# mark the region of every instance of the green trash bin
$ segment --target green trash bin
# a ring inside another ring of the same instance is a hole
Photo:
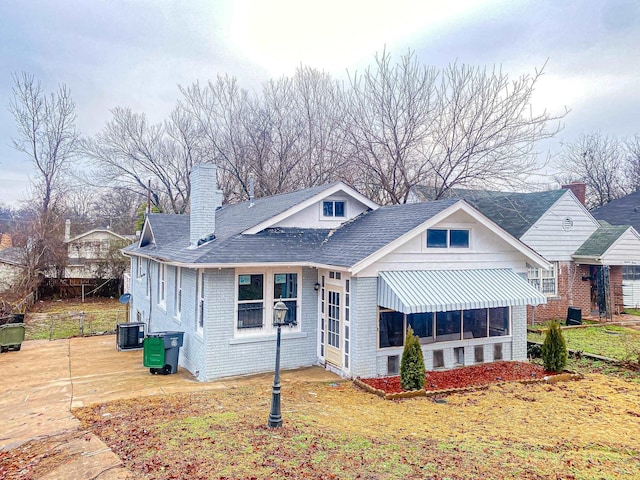
[[[143,344],[143,366],[150,368],[150,373],[155,374],[159,373],[164,374],[169,374],[176,373],[178,369],[179,350],[183,343],[183,332],[164,331],[166,332],[159,332],[149,333],[145,338]]]
[[[0,352],[4,352],[10,350],[14,350],[18,351],[21,349],[21,345],[24,340],[25,334],[25,327],[24,323],[7,323],[9,324],[0,325]]]

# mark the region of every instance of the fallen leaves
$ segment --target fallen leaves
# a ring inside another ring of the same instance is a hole
[[[354,388],[348,381],[332,387],[327,384],[288,384],[282,388],[283,428],[271,429],[266,427],[270,404],[270,385],[112,402],[74,411],[85,427],[90,428],[118,454],[137,478],[150,479],[182,478],[187,479],[222,478],[290,479],[365,478],[369,479],[516,478],[640,478],[640,419],[629,412],[640,412],[640,385],[594,374],[583,381],[560,384],[504,384],[469,393],[387,402]]]

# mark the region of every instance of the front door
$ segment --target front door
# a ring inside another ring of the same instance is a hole
[[[342,367],[342,344],[341,329],[342,325],[341,312],[341,301],[342,291],[330,286],[327,290],[327,308],[325,314],[325,328],[326,334],[325,357],[327,362],[335,366]]]

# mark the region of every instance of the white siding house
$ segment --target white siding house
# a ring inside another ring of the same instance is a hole
[[[548,270],[550,263],[463,200],[447,200],[425,204],[381,207],[341,182],[221,207],[219,195],[201,195],[198,190],[215,191],[215,165],[196,165],[192,171],[191,216],[151,214],[146,219],[140,241],[124,250],[131,258],[131,319],[147,322],[149,331],[177,330],[185,333],[179,363],[201,380],[273,370],[276,332],[272,324],[274,302],[282,300],[288,308],[287,316],[297,324],[283,329],[281,367],[290,368],[320,364],[346,377],[367,377],[397,373],[406,329],[410,324],[421,338],[427,368],[448,368],[475,363],[526,358],[526,306],[544,303],[547,299],[526,282],[527,265]]]

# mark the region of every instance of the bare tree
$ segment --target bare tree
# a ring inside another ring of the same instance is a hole
[[[298,163],[296,183],[302,186],[309,187],[323,184],[340,179],[350,184],[354,182],[354,176],[347,153],[348,144],[345,129],[341,127],[344,119],[344,90],[329,74],[307,67],[299,67],[293,77],[294,97],[294,114],[298,117],[301,134],[298,139],[298,153],[301,159]]]
[[[23,286],[31,289],[37,287],[41,275],[48,271],[51,275],[54,270],[59,275],[66,261],[62,239],[62,224],[61,213],[64,209],[62,198],[66,170],[77,151],[78,134],[75,127],[75,106],[68,88],[64,85],[60,85],[55,93],[45,94],[39,81],[27,73],[13,75],[14,84],[9,109],[16,122],[17,134],[12,140],[15,148],[29,157],[36,169],[37,175],[32,181],[31,201],[27,203],[20,230],[17,234],[18,245],[22,246],[27,267]]]
[[[625,140],[624,144],[626,151],[626,160],[624,170],[624,176],[627,189],[627,193],[635,192],[640,190],[640,134],[636,134],[636,135]]]
[[[143,200],[142,196],[125,188],[116,188],[104,189],[97,195],[92,206],[92,215],[98,222],[104,226],[108,226],[115,232],[121,234],[134,234],[136,227],[136,222],[137,210]]]
[[[150,181],[151,202],[160,210],[176,213],[184,213],[188,207],[190,192],[188,176],[194,162],[209,160],[204,155],[205,151],[200,146],[200,136],[189,116],[183,114],[180,109],[176,109],[163,124],[148,124],[145,114],[137,114],[126,108],[115,108],[112,112],[113,118],[100,133],[91,139],[83,139],[82,144],[83,153],[93,161],[95,175],[99,185],[126,188],[141,195],[145,194]]]
[[[205,86],[195,83],[188,87],[179,87],[183,97],[179,102],[179,108],[190,116],[197,125],[205,148],[218,167],[218,181],[223,191],[225,202],[247,197],[249,190],[249,169],[246,152],[247,141],[245,137],[249,103],[248,93],[239,87],[236,79],[228,76],[218,76],[215,82],[211,81]]]
[[[360,181],[356,184],[365,194],[381,203],[405,203],[411,186],[424,182],[428,177],[429,169],[423,158],[422,149],[428,141],[432,123],[435,119],[435,90],[436,70],[419,64],[412,51],[401,57],[397,64],[392,64],[390,55],[384,50],[381,55],[376,55],[374,67],[366,69],[361,76],[356,72],[349,77],[351,90],[346,97],[344,111],[344,128],[351,148],[348,155],[356,161]]]
[[[541,167],[536,145],[540,140],[552,137],[562,128],[558,121],[568,112],[558,115],[552,115],[545,110],[537,115],[532,112],[531,99],[537,83],[543,74],[543,70],[537,71],[532,75],[523,75],[513,81],[500,70],[466,66],[455,63],[441,71],[437,94],[438,104],[436,114],[437,119],[432,125],[428,141],[424,144],[423,153],[430,170],[430,185],[434,188],[436,198],[440,198],[448,189],[455,187],[488,187],[521,185],[531,174]],[[556,122],[556,126],[549,125]]]
[[[35,80],[32,74],[23,73],[13,75],[14,84],[9,109],[15,118],[18,134],[12,139],[14,148],[30,157],[38,172],[38,176],[34,181],[35,191],[39,194],[40,212],[45,213],[49,211],[63,179],[66,167],[75,154],[78,135],[75,126],[75,106],[69,90],[64,84],[60,85],[57,92],[47,95],[43,92],[40,82]]]
[[[559,160],[560,171],[565,172],[559,176],[558,180],[564,183],[570,181],[582,181],[587,185],[586,202],[588,208],[596,208],[622,196],[626,193],[623,174],[624,158],[624,151],[618,138],[605,136],[598,133],[583,135],[574,142],[565,144]]]

